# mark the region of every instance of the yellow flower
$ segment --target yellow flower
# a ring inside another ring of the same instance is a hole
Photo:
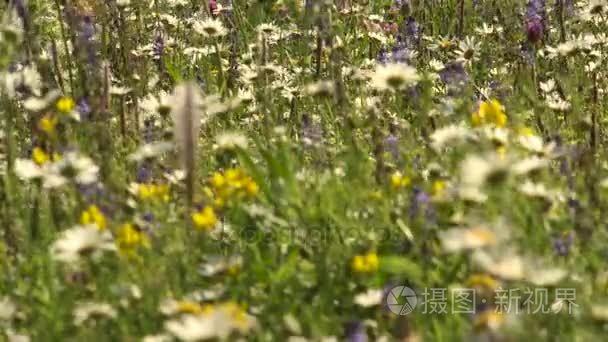
[[[224,208],[225,204],[225,200],[223,198],[219,197],[214,200],[214,206],[216,209],[220,209]]]
[[[411,182],[411,180],[409,177],[402,175],[402,173],[398,171],[395,171],[391,176],[391,186],[396,189],[399,188],[408,186]]]
[[[160,184],[156,186],[155,193],[156,197],[164,201],[168,201],[169,199],[169,188],[167,184]]]
[[[446,185],[444,181],[438,180],[433,183],[433,185],[432,194],[437,196],[438,195],[442,194],[445,189]]]
[[[140,199],[145,200],[159,199],[165,201],[169,201],[169,189],[168,185],[164,184],[139,184],[137,188]]]
[[[148,237],[140,230],[136,228],[130,223],[124,223],[120,228],[116,237],[116,242],[118,246],[119,250],[123,255],[132,256],[137,248],[140,246],[146,247],[146,248],[150,246]]]
[[[50,160],[50,158],[49,154],[45,152],[42,148],[38,147],[35,147],[32,152],[32,158],[35,163],[39,165],[43,165],[44,164]]]
[[[258,194],[259,190],[259,187],[254,181],[250,180],[246,183],[245,189],[247,193],[250,197],[254,197]]]
[[[197,228],[207,230],[212,230],[216,226],[217,222],[217,217],[214,211],[210,206],[206,206],[200,211],[192,214],[192,218],[194,223]]]
[[[82,212],[81,217],[81,224],[86,225],[94,223],[97,227],[97,228],[101,230],[105,230],[107,225],[105,216],[103,214],[96,205],[90,205],[86,210]]]
[[[212,177],[210,182],[213,187],[217,189],[222,187],[224,186],[226,182],[224,177],[221,173],[217,172],[215,172]]]
[[[45,115],[39,120],[38,124],[38,128],[42,131],[46,133],[48,135],[52,135],[55,133],[55,129],[57,124],[57,118],[51,115]]]
[[[246,196],[250,197],[255,197],[259,192],[259,187],[255,182],[255,181],[239,168],[226,169],[225,173],[215,172],[208,181],[210,188],[205,189],[208,196],[214,200],[216,208],[221,208],[232,199],[240,199]]]
[[[379,263],[379,258],[375,252],[369,252],[364,255],[357,255],[352,259],[351,267],[355,272],[360,273],[369,273],[374,272],[378,269]]]
[[[138,194],[141,199],[144,200],[150,199],[152,196],[152,192],[151,185],[145,184],[140,184],[137,188],[138,190]]]
[[[240,170],[238,169],[233,168],[231,169],[226,170],[225,175],[226,180],[229,184],[238,182],[241,177],[242,174]]]
[[[67,114],[73,111],[75,107],[75,103],[73,99],[70,97],[62,97],[56,101],[56,109],[61,113]]]
[[[497,99],[493,99],[489,101],[483,101],[480,103],[478,112],[473,114],[471,120],[473,126],[478,126],[486,124],[492,124],[498,127],[505,127],[507,122],[507,118],[502,105]]]
[[[439,44],[439,47],[443,48],[441,49],[446,49],[451,48],[453,43],[452,42],[449,38],[445,37],[447,38],[442,39]]]

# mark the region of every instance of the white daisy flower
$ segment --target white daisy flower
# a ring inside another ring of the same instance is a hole
[[[549,166],[549,160],[535,156],[531,156],[533,157],[526,158],[517,162],[513,165],[511,169],[513,174],[521,176],[529,173],[535,171],[542,169]]]
[[[173,146],[170,142],[153,142],[140,146],[136,151],[132,153],[128,156],[128,160],[135,162],[140,162],[147,159],[155,158],[171,150]]]
[[[40,166],[30,159],[26,159],[18,158],[15,162],[14,170],[16,175],[22,180],[29,180],[39,178],[43,176],[44,172]]]
[[[432,133],[430,137],[431,141],[431,145],[435,150],[439,151],[448,146],[452,147],[465,141],[473,137],[473,133],[470,129],[460,123],[459,125],[449,125],[438,129]]]
[[[507,157],[500,156],[495,153],[482,156],[478,155],[470,155],[465,158],[460,167],[460,176],[461,182],[464,187],[481,187],[488,181],[498,180],[508,175],[510,163]]]
[[[391,63],[393,64],[378,65],[372,77],[371,82],[372,87],[379,90],[387,90],[394,91],[403,89],[416,83],[421,79],[415,68],[405,64],[399,63]]]
[[[217,136],[216,141],[216,148],[220,150],[232,150],[236,148],[246,149],[248,145],[247,138],[246,136],[240,133],[236,132],[225,132]]]
[[[384,291],[381,289],[369,289],[368,291],[358,294],[354,298],[354,303],[362,307],[366,308],[376,306],[381,304],[383,300],[384,296]]]
[[[311,83],[307,85],[304,90],[304,94],[311,96],[333,96],[335,91],[335,86],[334,82],[330,81],[319,81],[317,82]]]
[[[256,27],[256,29],[259,33],[267,35],[273,34],[279,31],[279,29],[275,24],[271,23],[262,23]]]
[[[551,93],[555,88],[555,86],[556,84],[554,79],[549,79],[545,82],[540,82],[539,86],[544,93]]]
[[[242,256],[237,256],[225,257],[217,256],[215,257],[211,257],[204,263],[200,266],[199,273],[203,276],[207,277],[211,277],[224,272],[229,271],[236,268],[240,268],[243,262]]]
[[[525,280],[531,283],[536,286],[540,287],[553,286],[557,284],[563,280],[568,276],[568,272],[565,270],[560,268],[543,266],[535,265],[529,265],[526,269]]]
[[[473,253],[472,257],[473,263],[480,267],[485,271],[500,278],[508,280],[519,280],[525,277],[525,266],[523,258],[516,254],[511,253],[491,254],[485,251],[478,250]]]
[[[74,323],[77,327],[89,320],[108,319],[112,319],[116,317],[117,313],[115,309],[110,305],[106,303],[86,302],[78,303],[73,313],[74,317]]]
[[[139,108],[146,114],[159,113],[168,113],[171,109],[170,94],[164,91],[160,91],[157,95],[149,94],[138,103]]]
[[[33,112],[40,112],[52,106],[55,102],[61,95],[60,91],[56,90],[51,90],[42,97],[31,96],[26,99],[23,103],[23,107],[27,110]]]
[[[50,165],[50,172],[68,178],[73,178],[78,184],[90,184],[96,181],[98,175],[99,167],[94,163],[92,159],[76,152],[69,152],[64,154],[60,160]]]
[[[478,57],[478,51],[481,47],[481,43],[477,42],[473,37],[469,36],[459,43],[458,51],[457,49],[456,54],[456,60],[468,65],[472,64]]]
[[[51,245],[51,254],[54,260],[66,263],[73,263],[77,262],[83,258],[89,257],[97,258],[107,251],[115,251],[116,247],[113,241],[111,234],[107,231],[101,231],[93,224],[91,225],[78,225],[68,230],[62,232],[59,238]]]
[[[453,228],[439,233],[439,238],[443,249],[449,253],[454,253],[466,250],[472,250],[495,245],[500,241],[504,239],[504,235],[499,234],[496,230],[491,229],[483,225],[474,225],[466,228]]]
[[[213,38],[218,38],[224,36],[228,33],[227,29],[224,26],[221,20],[209,18],[202,21],[195,22],[193,26],[194,31],[206,37]]]
[[[180,340],[185,341],[197,341],[217,338],[221,340],[225,339],[234,332],[245,334],[257,326],[257,322],[255,318],[245,312],[235,304],[229,303],[218,305],[198,315],[182,315],[181,317],[165,322],[165,329],[171,334]]]

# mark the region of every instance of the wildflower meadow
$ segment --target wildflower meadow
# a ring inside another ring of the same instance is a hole
[[[608,341],[608,130],[608,0],[7,0],[0,2],[0,341],[135,341],[152,342],[185,341],[403,341]]]

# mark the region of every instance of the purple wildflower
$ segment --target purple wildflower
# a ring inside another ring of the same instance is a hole
[[[528,41],[532,43],[535,43],[541,40],[543,36],[544,28],[543,30],[543,25],[539,17],[534,17],[534,18],[527,20],[526,26],[526,30]]]
[[[533,44],[541,39],[546,27],[546,23],[547,17],[545,0],[529,0],[527,7],[526,16],[526,29],[528,38]]]
[[[83,20],[81,30],[81,38],[86,41],[90,41],[94,39],[95,29],[92,18],[92,17],[87,15],[82,18],[84,19]]]
[[[428,223],[436,223],[437,219],[435,209],[431,201],[429,194],[424,191],[417,186],[414,186],[411,199],[409,211],[409,215],[412,220],[416,219],[420,213],[424,213],[424,217]]]
[[[143,119],[143,125],[142,134],[143,138],[146,143],[150,143],[158,139],[159,131],[159,130],[155,124],[155,119],[150,117]]]
[[[150,181],[152,176],[151,168],[149,164],[150,163],[145,162],[141,164],[137,170],[136,177],[136,182],[139,183],[146,183]]]
[[[364,326],[361,322],[357,321],[352,321],[347,324],[346,329],[346,335],[347,341],[352,342],[367,342],[367,334]]]
[[[560,256],[567,256],[569,253],[572,246],[574,242],[574,235],[571,231],[570,233],[564,234],[561,236],[553,240],[553,247],[555,251],[556,254]]]
[[[397,41],[394,45],[392,49],[392,53],[391,58],[393,62],[402,63],[409,62],[412,56],[412,50],[406,46],[406,42],[403,42],[400,36],[398,36]]]
[[[85,120],[88,119],[90,112],[91,114],[91,109],[86,98],[82,97],[77,102],[75,110],[79,113],[80,117],[81,120]]]
[[[152,46],[152,57],[157,63],[157,65],[161,73],[164,73],[164,67],[163,58],[165,46],[164,39],[162,33],[163,32],[157,31]]]
[[[393,159],[398,160],[400,155],[399,150],[399,142],[397,136],[392,133],[390,134],[389,134],[385,140],[385,144],[386,148],[391,154],[393,158]]]
[[[421,31],[419,26],[414,17],[409,16],[402,25],[401,31],[405,39],[405,42],[408,47],[413,48],[417,47],[419,44],[421,36]]]
[[[93,23],[93,18],[87,15],[83,17],[81,25],[79,39],[87,59],[88,63],[92,66],[96,64],[96,58],[97,52],[95,38],[95,27]]]
[[[452,85],[469,81],[469,76],[464,68],[463,64],[458,62],[453,62],[446,65],[439,73],[440,78],[445,84]]]
[[[146,222],[150,223],[154,220],[154,216],[153,213],[147,212],[142,216],[142,219]]]
[[[453,62],[446,65],[439,73],[440,78],[443,83],[447,86],[448,90],[448,95],[453,96],[459,95],[463,92],[465,87],[470,80],[470,77],[466,71],[462,63],[458,62]]]
[[[417,186],[416,185],[413,189],[413,194],[411,203],[410,208],[410,216],[412,219],[416,216],[418,215],[420,208],[424,206],[429,203],[430,199],[430,198],[426,192],[425,192]]]
[[[534,50],[531,45],[527,42],[525,42],[521,45],[520,52],[520,53],[524,60],[529,64],[534,64],[535,62],[535,57]]]
[[[102,184],[98,183],[92,183],[90,184],[82,184],[78,185],[79,192],[80,192],[86,202],[97,202],[107,194]]]
[[[379,53],[377,59],[378,63],[383,64],[387,64],[389,61],[389,55],[387,51],[383,48],[382,48]]]

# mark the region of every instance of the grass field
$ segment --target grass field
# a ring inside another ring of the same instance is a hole
[[[603,341],[608,332],[608,169],[606,123],[608,119],[608,2],[604,0],[110,0],[6,0],[0,4],[0,341],[330,341]]]

